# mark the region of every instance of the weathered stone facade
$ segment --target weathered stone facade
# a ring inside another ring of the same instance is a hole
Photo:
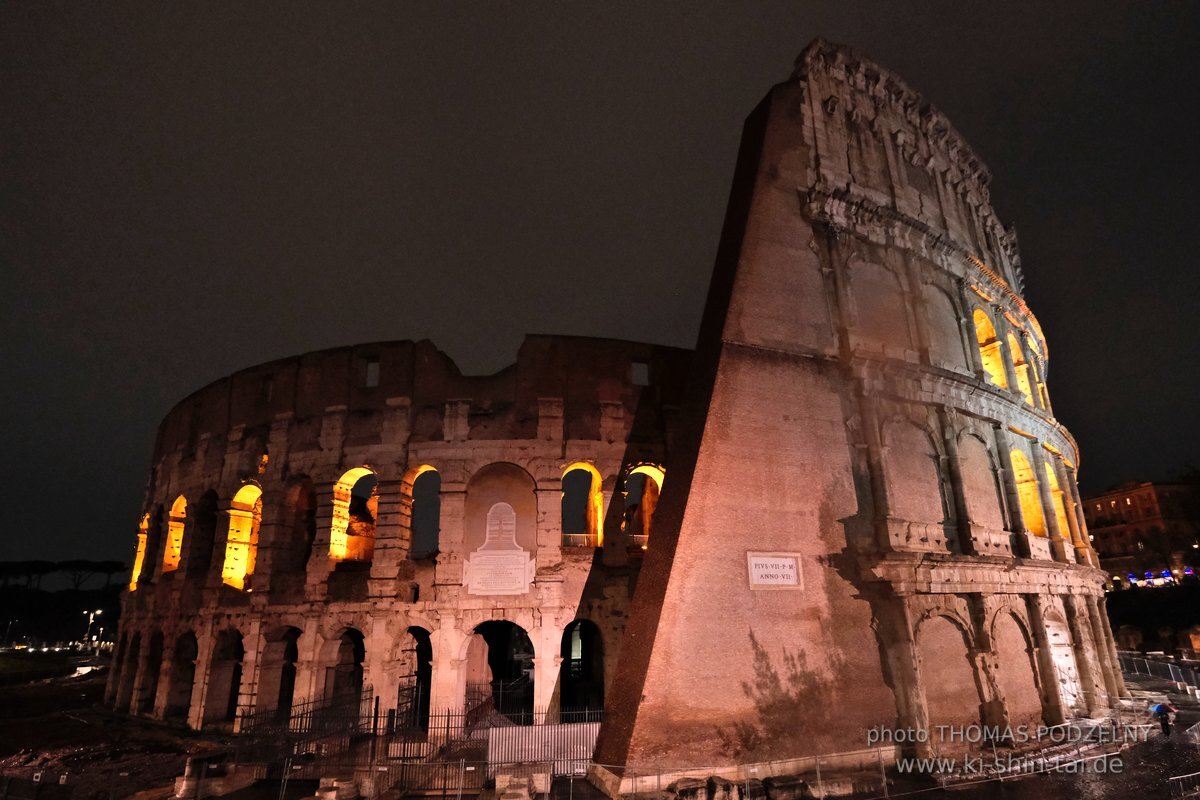
[[[531,656],[532,705],[552,709],[567,702],[567,663],[591,646],[603,688],[572,689],[575,704],[604,697],[606,712],[592,778],[615,795],[631,770],[706,767],[863,749],[871,726],[924,730],[940,725],[1054,723],[1109,708],[1124,691],[1076,486],[1078,448],[1053,415],[1045,383],[1048,346],[1026,302],[1015,234],[1000,224],[988,203],[988,172],[949,123],[895,76],[842,48],[817,41],[749,117],[696,354],[630,342],[529,337],[515,366],[490,378],[465,378],[429,344],[395,343],[316,353],[244,371],[197,393],[171,412],[160,431],[109,698],[116,706],[204,726],[370,683],[385,703],[416,683],[435,707],[462,707],[474,685],[497,679],[495,622],[515,623],[529,642],[509,647],[517,661]],[[566,525],[562,493],[573,468],[586,471],[584,525]],[[436,547],[417,528],[422,501],[441,509]],[[416,487],[433,470],[441,479],[437,500],[421,501]]]
[[[775,87],[748,119],[690,384],[685,434],[667,466],[671,476],[658,508],[654,542],[642,570],[596,756],[593,779],[615,794],[638,769],[714,767],[866,748],[870,727],[936,731],[938,725],[1016,725],[1102,712],[1124,691],[1103,603],[1103,578],[1088,540],[1076,486],[1077,446],[1053,415],[1045,385],[1048,348],[1037,321],[1021,297],[1023,281],[1015,234],[1001,225],[988,202],[989,173],[947,120],[894,75],[842,48],[818,40],[801,55],[792,79]],[[935,735],[917,750],[951,747]]]
[[[563,636],[577,619],[589,621],[604,653],[595,673],[611,676],[645,540],[622,512],[628,476],[661,468],[666,459],[690,359],[689,351],[617,341],[531,335],[522,346],[517,363],[491,377],[466,377],[430,343],[390,342],[313,353],[248,369],[196,392],[173,409],[159,428],[133,580],[124,601],[120,643],[107,697],[116,707],[160,718],[185,719],[192,727],[237,726],[243,716],[326,697],[343,685],[370,686],[387,712],[404,692],[423,682],[423,708],[463,708],[468,684],[488,682],[474,631],[484,623],[502,620],[518,625],[532,649],[532,705],[540,710],[557,708]],[[463,564],[484,549],[489,513],[498,506],[512,509],[514,540],[533,573],[499,594],[464,582]],[[418,542],[414,484],[432,473],[440,477],[430,541]],[[587,512],[573,528],[562,520],[566,479],[583,469]],[[364,478],[378,482],[356,502],[352,484]]]

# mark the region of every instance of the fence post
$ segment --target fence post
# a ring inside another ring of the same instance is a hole
[[[885,765],[883,755],[883,748],[878,749],[878,758],[882,784],[885,798],[889,797]]]

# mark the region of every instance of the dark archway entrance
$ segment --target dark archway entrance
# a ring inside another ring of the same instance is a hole
[[[167,696],[163,712],[163,720],[186,719],[190,708],[194,682],[196,660],[198,656],[198,647],[195,635],[189,631],[180,635],[175,642],[168,680]]]
[[[533,664],[534,650],[528,635],[519,625],[506,621],[488,621],[476,627],[468,647],[466,697],[469,722],[493,712],[501,714],[517,724],[533,724]]]
[[[602,639],[599,628],[589,620],[575,620],[565,630],[561,641],[560,691],[560,718],[562,722],[590,721],[592,713],[598,716],[604,706],[604,656]]]
[[[409,673],[401,677],[397,706],[397,725],[404,728],[427,730],[429,724],[432,675],[432,646],[429,632],[419,627],[410,627],[407,632],[402,658],[407,662]]]
[[[243,640],[240,633],[229,628],[219,634],[210,664],[208,692],[205,701],[203,720],[205,724],[215,723],[219,724],[230,723],[236,718],[242,673],[242,664],[244,656]]]
[[[336,705],[356,708],[363,689],[363,664],[365,657],[364,635],[359,631],[351,628],[344,631],[338,641],[332,665],[326,668],[324,695],[331,705]]]
[[[298,640],[302,631],[293,627],[288,627],[277,633],[268,640],[264,649],[262,670],[258,688],[258,711],[262,713],[270,713],[276,721],[287,721],[290,717],[294,697],[298,656]]]

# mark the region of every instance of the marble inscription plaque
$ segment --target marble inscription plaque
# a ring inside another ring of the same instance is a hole
[[[800,555],[796,553],[777,553],[747,552],[749,584],[752,589],[802,589],[802,577],[800,571]]]
[[[527,551],[516,542],[516,514],[508,503],[497,503],[489,510],[486,520],[485,542],[481,547],[471,553],[464,563],[463,584],[469,595],[513,595],[527,592],[535,574],[535,563]]]

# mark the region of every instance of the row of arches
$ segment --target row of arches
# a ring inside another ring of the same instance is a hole
[[[956,433],[939,431],[901,414],[884,422],[881,435],[884,483],[886,487],[886,517],[940,532],[950,552],[969,552],[962,537],[973,537],[975,552],[986,553],[989,536],[993,547],[1006,547],[995,538],[1003,532],[1027,532],[1035,537],[1065,540],[1082,549],[1087,547],[1079,505],[1068,464],[1047,450],[1038,464],[1035,454],[1045,449],[1009,445],[1006,433],[966,427]]]
[[[247,481],[221,509],[215,491],[207,490],[193,503],[180,494],[165,513],[162,507],[142,517],[129,589],[135,592],[144,575],[183,573],[186,577],[205,576],[219,565],[221,583],[239,590],[245,589],[259,562],[260,535],[264,519],[264,495],[261,485]],[[331,487],[328,503],[328,559],[336,565],[369,564],[373,560],[381,500],[379,477],[368,465],[347,470]],[[277,512],[272,570],[280,574],[304,571],[318,535],[318,496],[314,483],[305,476],[289,481]],[[604,544],[604,480],[591,462],[574,462],[562,474],[562,545],[594,547]],[[437,469],[425,464],[410,471],[402,481],[397,511],[409,534],[408,556],[415,560],[437,556],[440,547],[441,477]],[[660,465],[639,464],[623,471],[619,528],[637,547],[646,547],[653,515],[665,476]],[[536,520],[535,481],[517,465],[500,462],[479,469],[468,484],[468,496],[493,494],[519,511],[526,527]],[[219,517],[228,519],[223,553],[214,554]],[[472,537],[469,529],[464,537],[469,547]]]
[[[254,715],[278,722],[288,721],[301,701],[316,701],[315,706],[326,709],[356,708],[366,689],[367,638],[361,630],[348,626],[307,653],[300,628],[283,625],[263,637],[258,653],[248,653],[246,637],[233,626],[216,632],[209,653],[202,655],[195,632],[187,629],[168,642],[161,631],[132,634],[123,641],[114,664],[115,675],[109,700],[114,708],[165,720],[186,721],[197,727],[231,727],[240,716]],[[534,719],[534,645],[525,629],[509,620],[489,620],[476,625],[468,638],[461,662],[465,671],[464,691],[453,707],[466,712],[469,721],[499,713],[515,724],[531,724]],[[591,620],[577,619],[564,628],[557,657],[560,663],[554,710],[564,719],[595,713],[604,706],[604,649],[600,630]],[[435,671],[449,666],[435,662],[431,633],[420,626],[409,627],[394,652],[395,696],[381,698],[396,726],[417,728],[428,727]],[[310,676],[306,690],[302,676]]]
[[[1028,335],[1020,328],[1003,323],[1003,333],[997,334],[996,318],[990,312],[932,281],[921,283],[918,291],[909,292],[906,287],[909,283],[900,272],[872,260],[852,259],[847,268],[848,284],[856,341],[873,348],[913,350],[920,345],[927,349],[929,361],[934,366],[961,372],[973,372],[996,387],[1018,391],[1027,405],[1050,412],[1044,381],[1044,361],[1035,335]],[[907,297],[915,297],[924,313],[909,316],[906,303],[897,301]],[[977,359],[970,351],[968,329],[973,328]]]

